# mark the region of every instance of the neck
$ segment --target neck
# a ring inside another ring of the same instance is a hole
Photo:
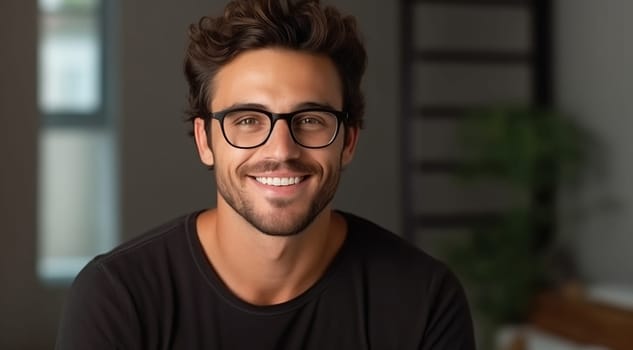
[[[240,298],[250,303],[258,305],[269,305],[287,301],[306,291],[321,277],[338,251],[344,240],[346,231],[345,220],[338,214],[326,207],[303,232],[290,236],[273,236],[261,233],[228,206],[219,204],[217,209],[208,211],[198,217],[198,234],[208,258],[224,283]]]

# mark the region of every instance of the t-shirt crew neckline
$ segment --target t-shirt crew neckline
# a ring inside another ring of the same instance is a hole
[[[304,305],[317,297],[324,292],[332,278],[339,272],[347,254],[350,239],[352,222],[345,213],[339,212],[345,219],[347,223],[347,233],[342,245],[323,275],[308,289],[303,293],[292,299],[282,303],[270,305],[257,305],[246,302],[235,295],[226,285],[219,276],[208,259],[198,236],[196,223],[198,216],[205,210],[200,210],[189,215],[185,223],[186,235],[193,259],[200,273],[211,288],[213,292],[217,293],[226,303],[239,310],[246,313],[261,315],[268,315],[272,316],[292,311]]]

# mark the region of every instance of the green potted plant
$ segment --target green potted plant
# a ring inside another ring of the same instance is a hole
[[[548,269],[547,262],[555,241],[555,215],[552,193],[562,181],[571,181],[578,172],[584,160],[587,135],[576,123],[553,110],[532,107],[510,106],[492,106],[471,111],[460,125],[458,137],[463,163],[457,175],[460,181],[493,181],[509,189],[513,195],[512,205],[500,213],[497,219],[491,223],[474,227],[467,239],[451,245],[447,254],[448,260],[466,282],[474,309],[488,327],[483,328],[491,330],[502,324],[515,324],[525,321],[531,299],[548,280]],[[550,200],[543,201],[543,194],[549,194]]]

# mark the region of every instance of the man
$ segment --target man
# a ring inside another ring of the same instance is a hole
[[[214,170],[218,190],[217,208],[194,213],[164,225],[93,260],[76,279],[68,299],[58,338],[58,349],[474,349],[470,314],[461,286],[446,267],[393,234],[361,218],[330,209],[342,170],[353,158],[363,114],[363,103],[360,85],[367,58],[353,18],[341,15],[335,8],[321,6],[317,0],[233,0],[220,18],[204,18],[190,28],[190,42],[186,54],[185,71],[189,84],[190,119],[200,160]]]

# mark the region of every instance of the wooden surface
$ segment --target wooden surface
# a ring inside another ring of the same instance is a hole
[[[569,296],[556,292],[549,292],[537,297],[531,317],[531,324],[543,330],[569,339],[580,343],[602,345],[612,350],[633,350],[633,311],[618,308],[611,306],[590,301],[580,295]]]

